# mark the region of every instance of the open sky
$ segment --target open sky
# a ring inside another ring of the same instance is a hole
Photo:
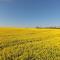
[[[60,0],[0,0],[0,27],[28,27],[43,26],[60,26]]]

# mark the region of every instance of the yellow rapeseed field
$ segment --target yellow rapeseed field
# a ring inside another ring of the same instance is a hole
[[[43,29],[29,28],[0,28],[0,60],[60,60],[60,29]]]

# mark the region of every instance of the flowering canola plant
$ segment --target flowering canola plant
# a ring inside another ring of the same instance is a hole
[[[29,28],[0,28],[0,60],[60,60],[60,29],[46,29],[42,28],[44,29]]]

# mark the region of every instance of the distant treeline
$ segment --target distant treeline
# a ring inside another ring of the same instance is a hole
[[[60,27],[40,27],[36,26],[38,27],[34,27],[38,29],[40,28],[44,28],[55,29],[60,29]]]

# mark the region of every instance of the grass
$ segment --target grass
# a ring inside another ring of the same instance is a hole
[[[0,60],[60,60],[60,29],[42,29],[28,28],[19,28],[21,29],[17,28],[0,28]]]

